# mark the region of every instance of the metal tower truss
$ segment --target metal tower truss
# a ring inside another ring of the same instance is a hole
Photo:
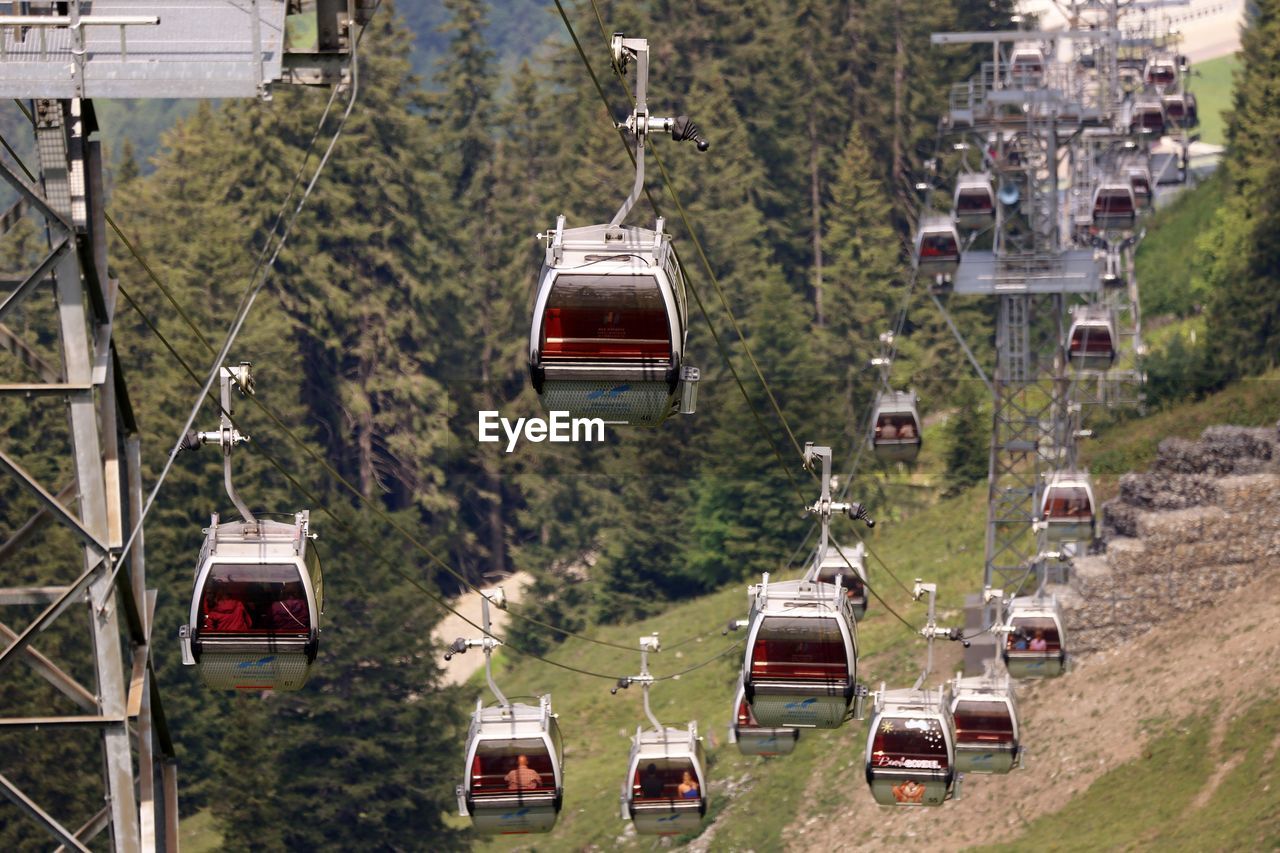
[[[81,850],[104,830],[116,853],[177,849],[177,770],[150,655],[156,593],[146,586],[142,531],[126,554],[123,547],[142,515],[141,453],[137,426],[112,337],[119,287],[108,271],[101,151],[91,97],[267,97],[273,83],[340,85],[349,79],[359,29],[376,6],[375,0],[262,0],[197,4],[176,0],[31,0],[0,14],[0,96],[29,100],[39,173],[11,160],[0,160],[0,180],[9,188],[10,207],[0,215],[0,399],[6,434],[0,438],[0,694],[0,793],[65,849]],[[100,796],[86,790],[85,780],[100,771],[104,783]]]
[[[64,798],[41,804],[28,786],[41,784],[52,769],[29,765],[13,769],[22,779],[0,776],[4,795],[66,848],[83,850],[90,839],[109,826],[113,850],[176,849],[177,803],[176,767],[149,655],[156,591],[147,589],[142,541],[117,565],[124,538],[142,506],[139,435],[111,335],[119,286],[107,273],[101,151],[89,101],[33,101],[39,176],[32,183],[9,162],[0,162],[0,177],[19,197],[11,211],[26,210],[41,224],[46,244],[26,275],[13,279],[0,306],[0,336],[10,357],[0,356],[0,397],[15,428],[0,448],[0,467],[8,477],[2,520],[7,539],[0,547],[0,564],[11,587],[0,591],[6,647],[0,653],[0,681],[18,677],[24,664],[49,684],[45,710],[0,708],[7,747],[22,750],[17,738],[46,738],[44,731],[74,729],[98,737],[106,789],[100,812],[79,816]],[[16,228],[22,216],[5,216],[5,238],[14,243],[32,232]],[[45,574],[38,576],[24,568],[23,556],[35,558]],[[89,644],[73,642],[75,627],[88,628]],[[62,531],[36,536],[56,520]]]
[[[1071,450],[1072,431],[1059,345],[1062,335],[1062,295],[1013,295],[1000,297],[996,344],[997,362],[993,381],[994,409],[990,451],[988,515],[984,585],[1014,589],[1025,576],[1029,564],[1043,550],[1034,529],[1042,486],[1047,472],[1066,466]]]

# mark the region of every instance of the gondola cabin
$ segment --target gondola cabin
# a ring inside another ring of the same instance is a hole
[[[868,440],[876,456],[887,461],[911,462],[916,459],[922,446],[921,423],[917,405],[918,399],[914,391],[889,391],[878,393],[872,419],[872,430]]]
[[[845,721],[856,689],[857,631],[852,601],[846,597],[842,586],[801,580],[770,583],[767,573],[761,584],[749,586],[748,596],[751,608],[743,672],[744,694],[759,724],[767,727],[838,728]]]
[[[1164,55],[1156,55],[1148,59],[1144,69],[1143,78],[1145,83],[1162,91],[1166,88],[1174,85],[1178,80],[1179,73],[1178,64],[1172,56]]]
[[[955,779],[955,763],[954,732],[949,702],[943,687],[933,690],[904,689],[880,692],[876,697],[875,708],[866,743],[865,774],[875,802],[887,806],[939,806],[951,796]]]
[[[1129,126],[1132,133],[1152,134],[1158,137],[1164,133],[1165,125],[1165,118],[1162,98],[1157,94],[1142,94],[1134,96],[1129,109]]]
[[[1072,365],[1081,370],[1106,370],[1111,367],[1116,356],[1116,328],[1113,314],[1104,306],[1080,306],[1076,311],[1068,333],[1068,357]]]
[[[852,548],[843,548],[831,541],[822,557],[815,580],[822,583],[839,584],[852,605],[854,617],[859,621],[865,616],[868,602],[866,584],[865,545],[860,541]]]
[[[1167,93],[1161,98],[1166,120],[1175,127],[1183,129],[1189,129],[1198,125],[1198,112],[1196,99],[1194,94],[1190,92],[1178,92],[1176,93]]]
[[[486,707],[479,701],[472,719],[467,743],[465,782],[457,790],[460,815],[471,818],[473,828],[480,834],[519,834],[548,832],[555,826],[563,798],[563,745],[556,715],[551,713],[550,696],[541,696],[537,706],[516,703]]]
[[[1145,210],[1150,208],[1152,200],[1152,180],[1150,171],[1147,167],[1134,165],[1126,169],[1130,185],[1133,192],[1136,209]]]
[[[529,348],[531,382],[546,410],[567,412],[573,418],[599,418],[609,423],[654,426],[676,412],[691,414],[695,406],[697,370],[685,364],[687,310],[684,283],[661,218],[655,230],[626,226],[612,227],[600,225],[565,230],[563,215],[548,238],[546,257],[536,293]]]
[[[622,794],[622,818],[630,821],[639,835],[679,835],[696,833],[700,828],[709,806],[706,772],[706,762],[701,738],[697,734],[696,723],[690,723],[687,730],[665,727],[661,729],[638,729],[633,739],[628,771]]]
[[[1088,473],[1081,471],[1057,471],[1052,474],[1044,488],[1041,496],[1040,519],[1046,530],[1046,537],[1049,543],[1054,545],[1069,542],[1092,542],[1095,530],[1095,502]]]
[[[1002,656],[1009,675],[1016,678],[1055,677],[1064,673],[1067,665],[1067,640],[1061,609],[1055,597],[1050,595],[1013,598],[1006,618]]]
[[[958,226],[972,230],[988,227],[994,221],[995,211],[995,194],[990,176],[985,174],[965,174],[957,180],[953,203],[954,216]]]
[[[1015,43],[1010,54],[1007,73],[1007,83],[1013,87],[1031,88],[1038,87],[1043,83],[1045,71],[1045,57],[1043,49],[1038,43],[1027,42],[1025,43]]]
[[[1098,228],[1104,230],[1122,230],[1132,228],[1135,220],[1136,204],[1133,190],[1128,181],[1104,181],[1095,188],[1092,201],[1092,222]]]
[[[740,684],[734,699],[733,719],[729,731],[729,742],[736,744],[741,754],[755,756],[771,756],[788,755],[793,752],[800,735],[800,729],[791,727],[762,727],[752,712],[750,704],[746,700],[743,688]]]
[[[927,276],[952,276],[960,265],[960,238],[954,222],[949,216],[930,215],[921,218],[915,238],[915,260],[919,273]]]
[[[215,513],[208,529],[196,572],[188,623],[179,630],[184,665],[195,665],[203,683],[215,689],[274,690],[288,691],[301,689],[316,658],[323,588],[318,563],[308,553],[309,513],[303,510],[291,523],[261,519],[251,522],[221,523]]]
[[[1005,774],[1020,765],[1021,751],[1017,710],[1012,683],[1007,673],[997,677],[987,675],[971,678],[955,678],[953,688],[951,709],[955,733],[955,768],[958,772]]]

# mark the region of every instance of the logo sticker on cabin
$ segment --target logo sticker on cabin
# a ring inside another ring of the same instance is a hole
[[[235,665],[239,669],[262,668],[274,662],[276,656],[267,656],[257,660],[241,662]]]

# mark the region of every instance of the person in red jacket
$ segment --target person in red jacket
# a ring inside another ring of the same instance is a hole
[[[210,591],[204,626],[206,630],[218,632],[233,632],[249,630],[253,625],[242,601],[230,595],[220,586],[213,586]]]

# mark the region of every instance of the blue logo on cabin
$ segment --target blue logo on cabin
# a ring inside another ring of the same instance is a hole
[[[592,401],[615,398],[631,390],[629,385],[621,385],[606,389],[602,389],[591,392],[587,395],[587,399]]]
[[[254,661],[247,661],[239,663],[235,666],[239,669],[259,668],[267,666],[275,660],[275,656],[267,656]]]
[[[671,822],[679,819],[679,815],[675,814],[667,816],[658,818],[656,822]]]
[[[501,820],[522,820],[529,815],[530,811],[527,807],[501,815]]]
[[[807,713],[812,713],[817,702],[815,698],[810,697],[798,702],[789,702],[784,705],[785,710],[790,711],[795,711]]]

